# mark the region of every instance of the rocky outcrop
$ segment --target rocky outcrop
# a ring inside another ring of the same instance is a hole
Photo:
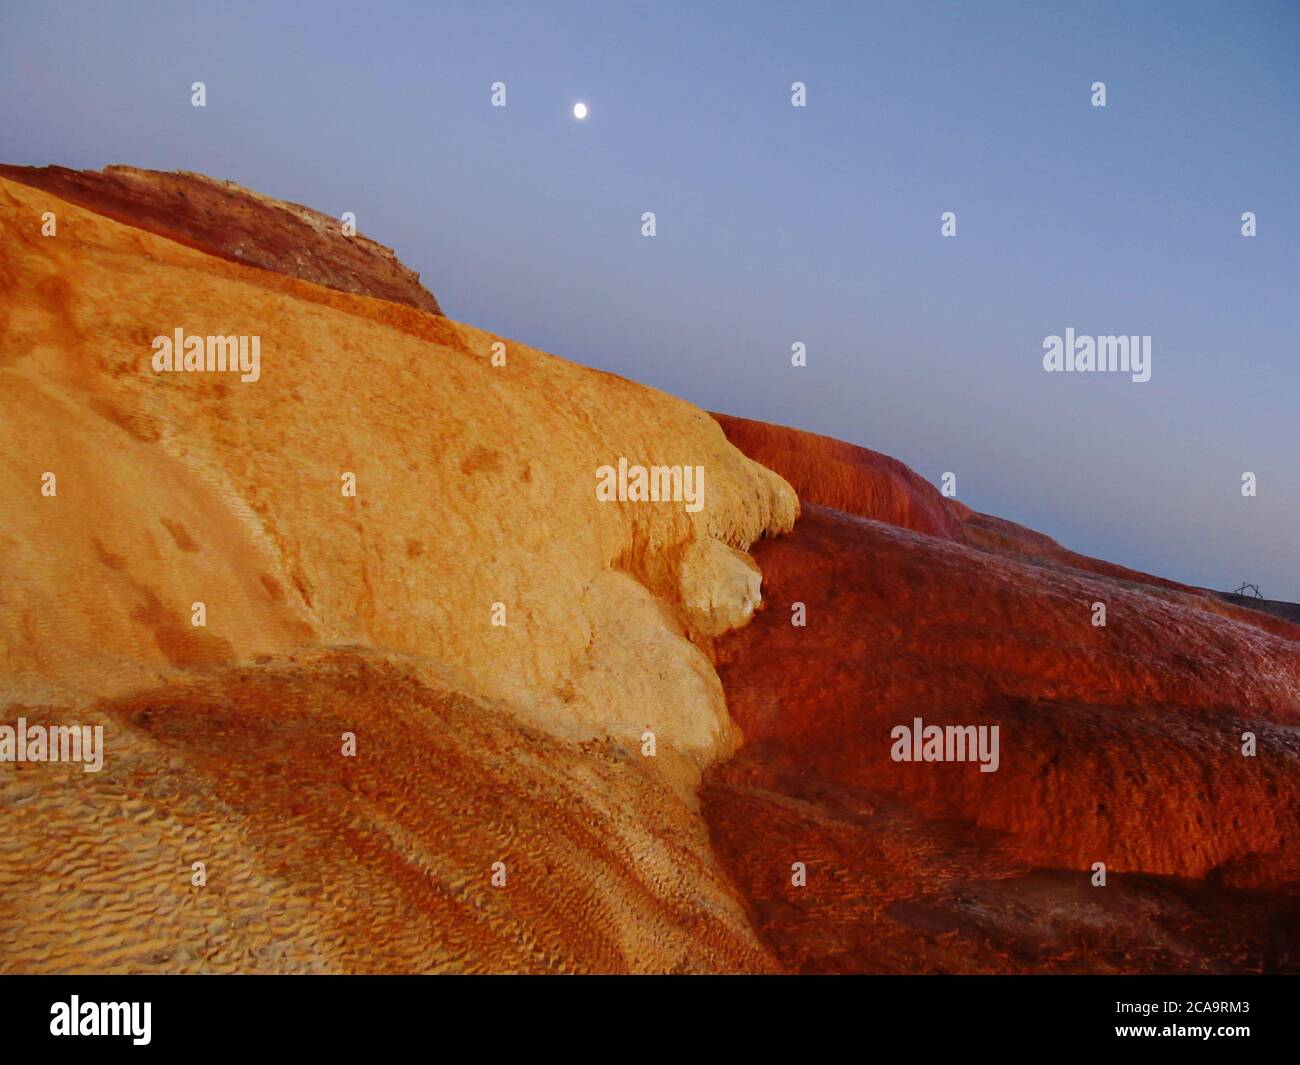
[[[766,608],[749,626],[719,641],[720,671],[731,712],[747,739],[737,756],[709,772],[702,795],[718,853],[755,909],[755,925],[786,967],[802,971],[1168,971],[1300,969],[1300,810],[1293,799],[1300,768],[1300,628],[1278,621],[1279,632],[1219,615],[1205,599],[1026,562],[807,503],[794,533],[756,546]],[[913,728],[998,727],[1000,764],[987,773],[975,762],[894,761],[895,727]],[[807,886],[791,884],[792,863],[806,864]],[[1094,863],[1105,863],[1109,886],[1093,887]],[[1092,625],[1096,602],[1107,604],[1107,625]],[[1254,736],[1254,756],[1244,755],[1246,734]]]
[[[1300,626],[1204,592],[1074,554],[1043,535],[965,508],[890,457],[808,433],[705,413],[675,398],[447,319],[387,249],[335,233],[331,219],[205,178],[111,168],[101,175],[29,170],[0,188],[0,448],[0,721],[102,726],[104,769],[45,763],[0,764],[0,971],[588,972],[1300,970],[1300,834],[1294,784],[1300,765]],[[894,760],[894,727],[926,725],[999,728],[999,765]],[[201,338],[189,370],[158,369],[158,338]],[[237,338],[259,338],[256,374],[215,368]],[[646,498],[685,484],[690,469],[702,499]]]
[[[11,180],[0,182],[0,446],[10,458],[0,471],[0,721],[103,724],[107,763],[99,774],[57,764],[0,765],[7,842],[0,854],[0,968],[11,971],[440,970],[655,971],[762,970],[771,964],[712,857],[692,792],[701,769],[732,750],[737,739],[709,653],[709,639],[750,618],[759,579],[745,552],[755,539],[791,528],[798,506],[789,485],[733,448],[710,417],[680,400],[406,305],[324,287],[289,271],[221,258]],[[619,464],[702,468],[703,496],[694,501],[597,498],[598,469]],[[190,370],[160,369],[153,359],[176,331],[201,340]],[[226,338],[259,338],[256,373],[216,368]],[[207,862],[214,890],[189,887],[192,861]],[[50,832],[62,833],[75,869],[43,846]],[[54,208],[57,234],[41,234],[42,213]],[[356,736],[356,759],[339,753],[344,732]],[[490,882],[495,862],[505,862],[509,887]]]
[[[825,436],[790,428],[717,413],[713,414],[731,442],[756,461],[777,472],[790,483],[802,500],[958,542],[964,542],[961,521],[934,486],[901,462],[886,455]]]
[[[751,457],[782,475],[798,492],[800,499],[850,514],[912,530],[1047,568],[1080,571],[1132,587],[1139,586],[1172,594],[1173,600],[1185,595],[1198,608],[1285,635],[1291,628],[1274,624],[1268,613],[1294,622],[1294,605],[1280,604],[1273,608],[1172,581],[1071,551],[1047,535],[1001,518],[977,512],[958,500],[941,496],[934,486],[898,460],[866,448],[800,430],[715,413],[729,440]]]
[[[258,267],[345,292],[376,297],[437,314],[442,313],[434,296],[420,284],[419,275],[405,267],[390,249],[358,233],[346,236],[340,220],[303,206],[267,197],[228,181],[220,181],[190,172],[167,173],[113,165],[101,171],[79,171],[56,166],[36,168],[0,164],[0,176],[49,193],[59,201],[71,202],[121,222],[232,261]]]
[[[4,447],[16,458],[3,470],[5,509],[0,652],[6,677],[99,696],[155,684],[177,669],[232,664],[305,646],[351,643],[418,656],[460,671],[473,692],[512,703],[534,723],[574,738],[656,731],[660,750],[703,766],[735,741],[712,665],[689,639],[689,611],[732,595],[730,575],[689,564],[702,541],[743,551],[761,535],[790,528],[798,505],[786,483],[733,449],[711,418],[680,400],[439,317],[218,259],[63,203],[57,238],[39,235],[48,194],[6,181],[0,185],[0,210],[11,233],[0,261],[8,308],[0,337]],[[151,341],[179,329],[192,336],[260,335],[260,378],[249,382],[230,372],[154,372]],[[598,501],[596,470],[622,457],[633,463],[704,467],[704,504]],[[194,602],[205,603],[206,627],[190,625]],[[41,494],[46,472],[57,474],[57,496]],[[739,623],[744,612],[712,611],[710,618]]]

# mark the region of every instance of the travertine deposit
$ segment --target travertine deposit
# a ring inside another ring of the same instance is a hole
[[[0,972],[591,972],[1300,970],[1300,625],[1217,596],[1079,555],[1034,531],[967,509],[888,456],[809,433],[704,413],[686,402],[450,320],[388,248],[338,233],[334,219],[196,175],[4,169],[0,201],[0,722],[102,726],[105,765],[0,762]],[[999,767],[893,761],[890,729],[914,721],[1000,728]],[[601,468],[703,470],[704,504],[597,497]],[[206,366],[206,348],[182,371],[155,369],[156,338],[257,338],[257,379]]]
[[[1300,627],[1201,592],[1068,553],[1052,540],[1006,522],[996,543],[970,532],[998,521],[968,511],[958,535],[924,535],[908,529],[941,498],[926,484],[908,501],[891,459],[876,465],[865,448],[854,459],[863,483],[855,486],[839,451],[824,471],[825,439],[752,423],[740,433],[727,418],[728,435],[779,468],[804,493],[804,513],[793,534],[757,546],[766,609],[750,626],[719,641],[720,673],[746,744],[735,758],[709,772],[703,793],[715,844],[755,910],[755,922],[785,967],[802,971],[1294,971],[1300,968]],[[988,774],[972,763],[893,761],[891,730],[919,719],[942,726],[999,726],[1001,765]],[[827,492],[877,521],[812,503],[808,495]],[[790,885],[793,861],[806,863],[807,887]],[[1094,863],[1106,865],[1108,886],[1093,887]],[[1091,624],[1099,601],[1107,607],[1106,626]],[[1254,756],[1242,754],[1246,733],[1256,738]]]
[[[460,671],[473,692],[510,702],[537,724],[574,738],[656,731],[660,748],[706,764],[734,742],[714,670],[685,632],[700,603],[731,602],[734,579],[716,566],[693,565],[705,540],[743,552],[758,536],[790,529],[798,504],[783,480],[738,453],[708,416],[680,400],[421,311],[222,261],[7,181],[0,190],[5,230],[2,352],[5,546],[0,661],[8,678],[71,693],[110,695],[165,680],[176,669],[232,664],[305,646],[355,644],[419,656]],[[677,504],[600,503],[595,496],[595,469],[621,455],[646,464],[699,464],[708,470],[706,505],[696,514]],[[228,373],[155,373],[150,341],[180,326],[189,335],[260,335],[261,377],[253,383]],[[708,618],[742,623],[749,604],[706,610]],[[58,236],[40,235],[41,213],[58,210]],[[207,627],[191,626],[192,603],[205,603]],[[41,494],[46,472],[57,476],[57,496]],[[505,365],[492,364],[496,342],[504,343]]]
[[[229,181],[219,181],[191,172],[166,173],[115,165],[100,171],[79,171],[57,166],[23,167],[0,164],[0,178],[21,182],[114,219],[217,256],[347,292],[372,296],[441,314],[436,298],[421,285],[419,276],[400,262],[392,250],[356,232],[345,234],[342,219],[331,218],[311,208],[266,197]]]
[[[755,583],[744,552],[755,538],[791,528],[798,502],[784,481],[736,451],[708,415],[675,398],[419,310],[214,256],[12,181],[0,180],[0,439],[7,458],[0,470],[0,685],[6,718],[106,724],[106,768],[96,775],[57,765],[2,766],[7,833],[0,870],[0,967],[7,969],[535,969],[604,971],[762,969],[769,963],[726,880],[716,874],[691,789],[700,769],[732,751],[736,738],[704,637],[748,620]],[[709,474],[703,508],[597,501],[595,470],[624,456],[634,463],[703,465]],[[154,372],[152,340],[179,328],[191,336],[259,336],[262,373],[251,383],[225,371]],[[216,892],[189,888],[193,860],[206,860]],[[496,860],[513,871],[508,887],[489,895]],[[357,734],[357,760],[340,755],[342,731]],[[343,803],[337,790],[362,792],[367,809]],[[41,234],[45,212],[57,215],[57,236]]]
[[[775,964],[750,930],[740,899],[712,860],[705,828],[682,794],[609,740],[569,744],[387,656],[353,651],[313,653],[246,667],[220,667],[79,712],[107,729],[110,757],[97,775],[62,766],[5,766],[0,781],[5,831],[0,847],[0,971],[251,972],[765,972]],[[342,734],[356,735],[357,757],[339,757]]]
[[[781,473],[798,494],[799,499],[963,543],[962,519],[932,485],[901,462],[884,454],[816,434],[724,414],[713,414],[731,441],[753,459]]]

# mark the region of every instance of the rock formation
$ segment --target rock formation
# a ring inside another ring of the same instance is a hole
[[[991,543],[970,531],[984,516],[969,514],[957,535],[922,535],[903,527],[932,512],[938,496],[925,484],[909,500],[893,462],[837,451],[824,472],[825,439],[774,427],[760,430],[722,419],[730,437],[781,470],[804,494],[804,513],[792,534],[757,546],[766,608],[750,626],[721,640],[719,673],[746,743],[735,758],[709,772],[703,794],[717,849],[755,909],[754,921],[785,967],[802,971],[1109,971],[1292,970],[1300,966],[1300,742],[1300,627],[1166,582],[1071,555],[1028,529],[1020,535],[1039,551],[1017,551],[1010,536]],[[891,730],[920,718],[927,724],[999,726],[1002,758],[997,772],[981,773],[977,765],[893,761]],[[809,502],[809,494],[829,492],[875,521]],[[1098,861],[1109,871],[1107,887],[1092,887],[1090,873]],[[807,866],[807,887],[790,885],[794,860]],[[1107,604],[1107,625],[1091,624],[1097,602]],[[1258,754],[1243,757],[1243,734],[1256,737]],[[856,487],[844,469],[863,470]],[[782,440],[778,463],[768,442]]]
[[[60,167],[22,167],[0,164],[0,178],[21,182],[124,223],[228,260],[255,266],[345,292],[368,295],[439,314],[441,310],[434,296],[421,286],[418,275],[403,265],[391,250],[358,233],[345,235],[340,221],[309,208],[266,197],[229,181],[219,181],[190,172],[165,173],[115,165],[100,171],[78,171]]]
[[[0,167],[0,501],[0,724],[102,726],[105,765],[0,762],[0,971],[638,972],[1300,969],[1295,781],[1300,764],[1300,626],[1218,596],[1074,554],[1048,538],[950,501],[899,461],[834,440],[701,411],[686,402],[448,319],[394,254],[311,211],[203,177],[111,168],[99,174]],[[893,761],[890,729],[913,722],[999,726],[1000,768]],[[598,498],[599,470],[631,465],[668,493],[674,470],[704,470],[703,507],[674,498]],[[257,374],[216,366],[254,337]],[[172,337],[181,369],[158,368]],[[1109,885],[1091,886],[1093,863],[1107,864]],[[1091,624],[1093,603],[1107,604],[1106,627]]]
[[[516,869],[514,892],[615,924],[526,962],[452,928],[434,967],[616,969],[762,967],[762,951],[711,864],[702,824],[688,815],[698,771],[733,748],[736,738],[711,661],[688,635],[744,622],[753,607],[751,541],[792,527],[798,504],[787,484],[734,449],[710,417],[680,400],[419,310],[215,257],[12,181],[0,180],[0,308],[3,561],[0,565],[0,669],[7,720],[105,721],[110,773],[69,773],[74,790],[58,796],[63,766],[2,766],[10,842],[0,912],[0,961],[6,968],[207,967],[203,936],[164,958],[124,943],[99,957],[85,942],[34,938],[26,931],[51,915],[16,889],[36,878],[65,889],[94,885],[56,902],[122,914],[122,937],[190,898],[190,861],[233,861],[201,825],[297,823],[296,843],[342,831],[329,815],[304,809],[296,823],[237,768],[255,709],[273,732],[290,712],[312,736],[269,737],[274,765],[357,786],[367,757],[399,760],[411,822],[453,845],[460,830],[485,843],[470,864],[413,855],[383,803],[370,833],[416,876],[436,869],[437,890],[477,897],[497,859]],[[463,752],[451,739],[401,754],[379,750],[395,670],[413,708],[484,707],[485,728],[518,732]],[[702,465],[707,471],[705,507],[597,501],[596,469],[623,456],[641,464]],[[190,336],[260,336],[261,376],[250,383],[227,371],[154,372],[152,340],[179,327]],[[81,823],[73,867],[41,873],[44,826],[62,816]],[[124,832],[138,840],[157,881],[115,876]],[[610,850],[609,867],[578,861],[559,824]],[[405,968],[414,955],[377,944],[361,968]],[[276,960],[239,936],[223,956],[274,969]],[[180,721],[190,706],[196,722],[158,739],[135,711]],[[442,797],[418,785],[421,766],[450,759]],[[346,650],[375,665],[315,668],[311,656]],[[212,699],[245,724],[203,731]],[[365,952],[357,945],[311,964],[347,968]],[[332,895],[354,890],[323,866],[316,886]],[[527,795],[528,817],[514,817],[497,794]],[[652,910],[676,922],[651,950]],[[455,797],[470,777],[484,788],[479,807]],[[342,731],[357,733],[357,763],[339,757]],[[227,687],[264,696],[232,707],[218,694]],[[155,786],[148,766],[185,762]],[[44,212],[56,212],[57,236],[41,235]],[[525,847],[540,847],[525,888]],[[641,755],[644,733],[654,732],[655,758]],[[275,892],[238,905],[276,907]],[[350,679],[352,696],[338,695],[337,669]],[[570,893],[564,870],[584,880]]]

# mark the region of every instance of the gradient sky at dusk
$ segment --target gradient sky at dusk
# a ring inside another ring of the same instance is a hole
[[[96,168],[113,163],[199,171],[337,215],[354,210],[360,228],[418,270],[450,316],[676,393],[704,407],[823,432],[897,456],[933,482],[954,470],[961,501],[1051,534],[1071,548],[1182,581],[1229,589],[1248,579],[1273,598],[1300,600],[1300,61],[1300,5],[1283,3],[518,4],[5,3],[0,8],[0,161]],[[1071,326],[1080,333],[1152,335],[1153,378],[1044,373],[1042,340]],[[507,82],[508,108],[489,107],[489,85]],[[789,106],[793,80],[808,83],[807,109]],[[940,214],[957,212],[958,237],[940,238]],[[207,109],[190,107],[192,81],[207,82]],[[1241,472],[1258,474],[1258,498],[1240,496]],[[809,366],[790,367],[790,344],[807,343]],[[658,237],[640,237],[640,215],[657,212]],[[1090,107],[1090,85],[1106,82],[1108,107]],[[1260,235],[1243,239],[1239,218],[1255,211]],[[592,107],[583,124],[570,115],[577,99]]]

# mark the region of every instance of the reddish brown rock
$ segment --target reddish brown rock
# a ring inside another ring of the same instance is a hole
[[[1290,638],[1295,630],[1294,622],[1300,619],[1300,610],[1295,604],[1268,602],[1253,603],[1247,599],[1183,584],[1071,551],[1050,537],[1010,521],[973,511],[952,500],[946,500],[953,513],[962,516],[965,541],[972,546],[1052,569],[1079,571],[1162,594],[1173,600],[1189,602],[1194,608],[1214,613]]]
[[[788,967],[812,970],[953,971],[1268,968],[1300,966],[1300,818],[1294,787],[1300,768],[1300,626],[1276,635],[1201,608],[1199,596],[1166,597],[1146,587],[1035,565],[806,503],[794,532],[756,547],[767,608],[749,627],[719,640],[720,668],[730,710],[747,739],[737,757],[712,771],[703,793],[719,856],[751,900],[760,932]],[[975,763],[895,762],[891,729],[920,717],[925,725],[998,725],[1000,766],[983,774]],[[1105,862],[1111,886],[1091,887],[1092,863]],[[1091,603],[1108,602],[1107,627],[1091,625]],[[794,861],[807,863],[808,887],[790,885]],[[1243,731],[1257,735],[1258,756],[1241,755]],[[807,627],[790,623],[796,601],[806,608]]]
[[[1294,630],[1287,623],[1276,624],[1272,615],[1287,617],[1284,603],[1267,612],[1209,591],[1175,582],[1071,551],[1047,535],[1007,520],[975,511],[957,499],[945,499],[935,487],[903,463],[887,455],[818,434],[726,415],[714,414],[730,441],[752,458],[780,474],[795,489],[801,500],[1000,554],[1025,562],[1059,570],[1075,570],[1120,582],[1195,597],[1195,606],[1284,636]]]
[[[79,711],[79,719],[102,726],[108,755],[98,774],[53,764],[3,765],[0,792],[5,831],[0,867],[0,973],[373,973],[767,971],[773,962],[753,936],[735,892],[711,859],[706,831],[690,801],[666,784],[647,759],[631,759],[611,741],[575,745],[519,724],[507,709],[430,682],[379,656],[356,652],[311,654],[207,672]],[[67,721],[67,712],[27,706],[32,724]],[[204,862],[204,884],[192,882],[195,861]],[[355,756],[345,756],[344,736],[355,738]]]
[[[436,298],[420,284],[419,275],[402,264],[390,249],[360,234],[344,236],[339,221],[309,208],[264,196],[235,184],[188,172],[167,173],[113,165],[101,171],[79,171],[56,166],[38,168],[0,164],[0,176],[40,189],[124,223],[235,262],[255,266],[345,292],[376,297],[441,315]]]
[[[1099,971],[1300,970],[1300,875],[1295,782],[1300,763],[1300,628],[1185,587],[1076,555],[1032,531],[967,510],[888,456],[792,430],[722,417],[731,440],[799,487],[805,518],[788,484],[731,446],[711,419],[683,402],[510,342],[508,367],[489,358],[499,338],[431,313],[387,249],[335,235],[331,219],[205,178],[114,169],[96,176],[53,170],[0,177],[0,212],[13,239],[0,246],[0,434],[13,461],[1,469],[0,698],[6,717],[102,724],[109,739],[103,772],[31,764],[0,775],[0,969],[16,971],[769,971]],[[191,332],[262,336],[266,373],[254,384],[152,372],[150,338],[181,323]],[[619,456],[708,467],[707,508],[600,503],[592,474]],[[999,727],[999,767],[892,760],[892,728],[923,723]],[[201,892],[188,881],[189,862],[210,856],[215,874]],[[40,213],[57,205],[59,240],[39,236]],[[202,595],[209,625],[196,631],[187,612]],[[355,471],[361,491],[340,494],[339,471]],[[488,622],[497,600],[509,605],[509,627]],[[58,471],[58,494],[39,493],[43,471]],[[506,890],[487,879],[497,860],[510,871]],[[1091,885],[1093,862],[1109,867],[1107,887]],[[1090,624],[1096,600],[1108,605],[1107,627]],[[1258,738],[1255,758],[1239,753],[1245,731]],[[357,758],[339,753],[345,732],[358,740]],[[709,766],[697,807],[689,790]]]
[[[750,457],[780,474],[795,490],[801,501],[814,503],[963,543],[962,520],[945,505],[945,501],[936,489],[902,462],[877,452],[825,436],[771,424],[715,413],[715,417],[731,442]]]

